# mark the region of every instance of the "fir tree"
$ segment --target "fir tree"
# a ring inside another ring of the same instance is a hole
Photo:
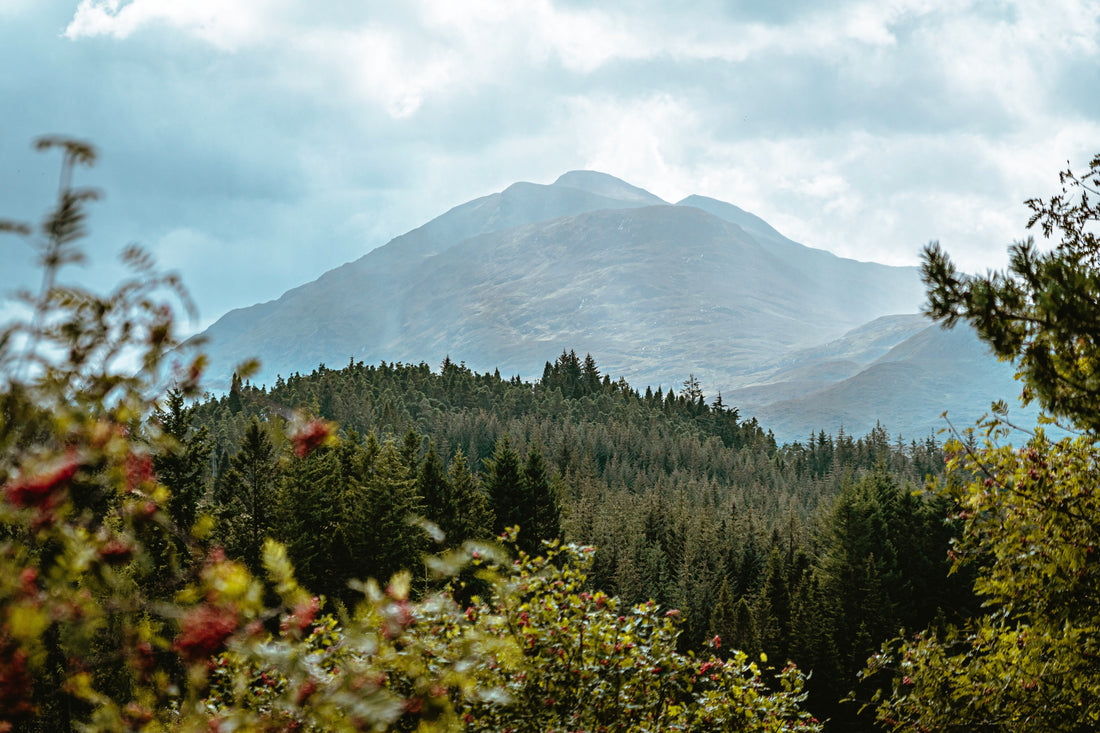
[[[164,409],[157,408],[155,416],[163,433],[173,438],[176,443],[175,451],[154,455],[154,467],[161,482],[170,489],[172,494],[169,504],[169,509],[175,521],[183,527],[190,527],[194,524],[198,508],[204,497],[206,470],[213,448],[209,438],[209,430],[205,426],[195,430],[192,425],[195,408],[185,406],[183,392],[178,389],[169,389]]]
[[[440,517],[440,525],[447,537],[447,541],[450,546],[458,546],[466,539],[486,539],[492,536],[494,525],[494,515],[485,494],[478,487],[474,477],[471,473],[464,454],[459,448],[453,458],[447,473],[447,487],[449,491],[448,510]]]

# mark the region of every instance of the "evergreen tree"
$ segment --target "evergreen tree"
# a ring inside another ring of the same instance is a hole
[[[521,477],[523,499],[519,508],[522,512],[518,522],[521,527],[520,539],[521,547],[531,554],[538,554],[541,549],[541,541],[559,538],[561,533],[560,524],[560,511],[556,494],[553,488],[543,456],[537,445],[531,444]]]
[[[204,497],[205,489],[205,475],[213,448],[207,426],[196,429],[192,426],[195,408],[185,406],[183,392],[174,388],[167,391],[165,407],[156,409],[155,418],[164,434],[174,439],[176,445],[171,452],[158,454],[153,457],[154,468],[160,481],[170,489],[172,495],[169,504],[170,513],[180,526],[189,528],[194,524],[198,508]]]
[[[260,551],[264,539],[272,530],[271,510],[275,504],[279,476],[276,452],[271,440],[257,419],[253,418],[245,432],[240,449],[229,461],[230,467],[223,480],[219,511],[221,533],[227,550],[246,561],[251,567],[258,570],[260,566]]]
[[[341,496],[352,479],[344,471],[340,456],[342,450],[320,449],[306,457],[293,462],[278,497],[276,537],[286,544],[289,556],[294,564],[300,582],[312,592],[333,599],[347,597],[347,581],[354,577],[352,568],[340,563],[336,550],[335,541],[350,519],[343,510]]]
[[[756,657],[760,652],[760,640],[755,620],[755,616],[746,598],[741,597],[734,607],[732,629],[728,643],[731,649],[742,651],[751,657]]]
[[[768,557],[767,572],[760,600],[760,609],[757,615],[760,640],[765,652],[785,661],[789,656],[789,647],[791,623],[791,612],[790,593],[787,581],[787,573],[782,556],[777,547],[773,547]]]
[[[505,528],[519,524],[525,519],[527,509],[525,505],[525,494],[519,459],[511,444],[508,435],[503,435],[495,444],[492,458],[485,461],[486,467],[484,483],[494,514],[494,533],[498,535],[503,532]],[[521,527],[521,537],[530,533]]]
[[[420,466],[417,476],[416,483],[417,491],[423,500],[425,517],[442,528],[443,517],[457,509],[453,504],[451,496],[451,488],[448,484],[445,470],[442,460],[437,453],[433,442],[429,442],[428,450]]]
[[[414,481],[408,477],[408,470],[393,443],[386,441],[374,463],[374,470],[367,485],[367,493],[373,545],[370,555],[373,559],[371,572],[374,577],[387,578],[400,570],[419,567],[420,554],[425,546],[425,538],[422,530],[409,522],[423,513],[421,497],[416,493]]]
[[[468,539],[487,539],[492,536],[494,525],[494,515],[485,494],[480,490],[470,470],[463,452],[458,448],[453,458],[447,474],[447,483],[449,491],[448,511],[440,518],[440,525],[446,534],[448,543],[453,547]]]
[[[231,388],[229,393],[227,405],[232,414],[238,414],[241,410],[243,405],[241,396],[242,380],[238,374],[234,372],[231,379]]]
[[[599,392],[601,387],[601,377],[600,372],[594,359],[590,354],[586,354],[581,371],[581,379],[586,393],[591,394]]]
[[[410,427],[406,432],[403,438],[400,453],[402,463],[407,467],[410,478],[415,478],[419,471],[421,456],[421,452],[423,441],[423,437]]]
[[[738,629],[736,623],[736,605],[732,599],[728,582],[723,582],[710,615],[708,636],[718,638],[720,643],[720,655],[727,659],[734,651],[739,650],[751,654],[753,650],[741,648],[735,645],[742,640],[738,638]]]
[[[416,481],[408,476],[408,470],[392,440],[387,440],[379,449],[370,466],[369,475],[363,485],[350,480],[341,496],[342,524],[337,529],[337,559],[344,578],[372,577],[385,580],[401,569],[419,569],[420,555],[426,545],[427,539],[422,529],[411,522],[423,513],[422,499],[416,492]]]

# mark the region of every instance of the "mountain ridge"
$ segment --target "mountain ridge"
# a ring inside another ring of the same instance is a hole
[[[879,363],[891,350],[922,332],[916,311],[924,297],[917,269],[859,262],[792,241],[759,217],[734,205],[694,194],[673,205],[616,177],[593,171],[569,171],[550,184],[521,182],[458,206],[354,260],[267,302],[228,313],[209,328],[212,378],[227,383],[234,364],[253,354],[265,361],[260,380],[348,360],[440,363],[445,356],[476,369],[538,378],[546,361],[567,348],[595,354],[606,372],[637,385],[676,387],[692,372],[713,393],[744,400],[744,413],[774,419],[777,435],[800,435],[799,419],[857,419],[837,402],[846,393],[855,409],[867,400],[850,393],[861,385],[882,392],[890,379],[904,379],[890,398],[900,405],[909,393],[927,396],[940,382],[927,377],[936,343],[912,344],[913,353]],[[905,412],[897,409],[899,428],[910,429]]]

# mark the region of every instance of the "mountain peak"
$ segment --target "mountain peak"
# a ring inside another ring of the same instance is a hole
[[[790,241],[761,218],[732,204],[705,196],[695,195],[690,195],[676,204],[678,206],[689,206],[698,208],[726,220],[736,224],[751,234],[766,240]]]
[[[559,177],[552,185],[579,189],[606,197],[627,201],[643,202],[648,205],[657,205],[668,204],[664,200],[649,192],[608,174],[596,171],[586,170],[574,170],[566,173]]]

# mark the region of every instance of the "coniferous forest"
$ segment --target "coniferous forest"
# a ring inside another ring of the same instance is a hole
[[[281,379],[270,390],[235,382],[230,394],[185,409],[177,396],[169,422],[178,427],[194,461],[193,488],[168,487],[197,497],[197,512],[215,515],[221,544],[256,568],[264,537],[284,542],[303,585],[334,600],[351,601],[348,579],[416,567],[431,538],[405,519],[414,513],[439,525],[450,544],[499,536],[508,526],[520,526],[520,548],[537,555],[542,541],[556,538],[597,548],[589,578],[592,587],[632,605],[650,600],[681,613],[679,645],[696,650],[717,635],[726,647],[811,669],[809,710],[851,728],[858,705],[841,706],[870,654],[902,628],[923,628],[938,620],[963,618],[974,602],[964,577],[949,576],[947,505],[922,491],[926,480],[943,472],[943,450],[933,437],[904,444],[890,439],[885,427],[859,438],[821,433],[782,448],[756,423],[716,399],[710,402],[690,376],[680,393],[640,392],[601,373],[594,359],[566,351],[547,364],[538,384],[472,372],[460,364],[350,365]],[[297,412],[336,422],[342,432],[304,461],[288,465],[269,433],[268,423]]]
[[[96,160],[94,148],[76,141],[46,137],[38,146],[62,153],[62,189],[40,232],[18,221],[0,224],[38,249],[44,272],[41,292],[26,295],[31,314],[0,335],[0,730],[452,730],[501,731],[1094,730],[1100,720],[1096,580],[1097,352],[1093,336],[1100,283],[1096,238],[1082,226],[1100,217],[1087,192],[1100,183],[1100,156],[1084,181],[1063,173],[1068,194],[1030,202],[1034,225],[1063,237],[1058,249],[1042,254],[1030,241],[1015,245],[1010,273],[966,277],[936,244],[924,251],[930,315],[948,323],[966,319],[1005,358],[1016,360],[1029,397],[1080,435],[1053,443],[1040,428],[1016,448],[1000,411],[980,428],[941,444],[934,436],[904,442],[881,425],[865,437],[819,431],[786,445],[688,374],[680,390],[639,390],[565,347],[534,381],[473,372],[462,363],[320,366],[261,387],[238,375],[224,396],[202,392],[203,357],[178,337],[174,314],[187,292],[137,247],[123,254],[134,275],[106,295],[62,283],[56,276],[79,256],[89,191],[71,186],[73,171]]]

